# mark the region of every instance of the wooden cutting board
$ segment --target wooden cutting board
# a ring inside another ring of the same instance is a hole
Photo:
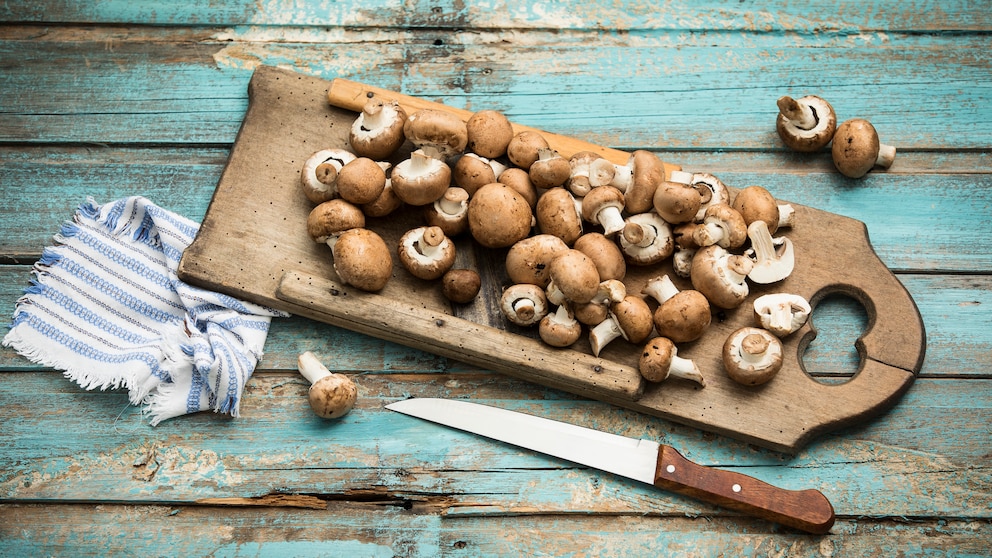
[[[913,299],[872,250],[863,222],[796,204],[796,224],[784,233],[795,243],[797,270],[781,284],[753,288],[749,301],[739,308],[717,314],[709,331],[698,341],[680,346],[679,356],[694,359],[707,379],[706,388],[675,378],[656,384],[642,381],[636,366],[641,347],[615,340],[596,358],[584,338],[568,350],[546,347],[533,332],[506,323],[498,309],[498,298],[507,281],[502,268],[505,251],[482,249],[466,238],[459,241],[457,267],[474,267],[483,278],[483,290],[473,303],[453,306],[441,296],[438,284],[415,279],[396,263],[393,277],[381,293],[366,294],[340,284],[331,266],[330,249],[309,239],[305,224],[311,206],[298,187],[302,164],[315,151],[330,147],[347,148],[349,127],[368,94],[388,95],[413,110],[437,104],[341,80],[327,81],[280,69],[260,67],[249,84],[249,108],[196,240],[184,253],[179,270],[181,279],[196,285],[566,391],[792,454],[818,434],[865,420],[896,403],[921,369],[925,350],[924,326]],[[804,372],[800,356],[815,334],[810,324],[786,339],[784,369],[767,385],[747,388],[732,382],[723,371],[719,356],[723,342],[732,330],[752,323],[750,300],[773,290],[801,294],[814,304],[829,294],[844,293],[864,304],[869,327],[857,344],[862,366],[849,381],[838,384],[820,383]],[[411,210],[387,219],[370,219],[368,226],[393,244],[405,230],[421,223],[419,214]],[[625,162],[628,154],[565,137],[546,134],[564,156],[581,149],[595,149],[617,163]],[[628,292],[637,293],[649,278],[672,270],[668,268],[628,268]],[[351,109],[330,106],[327,96],[332,90],[336,99],[353,98]]]

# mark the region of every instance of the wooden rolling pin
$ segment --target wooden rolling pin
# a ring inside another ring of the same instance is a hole
[[[447,111],[466,121],[473,115],[472,111],[450,107],[446,105],[340,78],[333,79],[327,95],[330,105],[360,113],[368,99],[375,96],[397,101],[408,114],[424,109],[434,109]],[[586,151],[597,153],[614,163],[620,165],[626,164],[630,156],[628,152],[605,147],[566,136],[547,132],[510,122],[515,134],[525,131],[534,131],[540,133],[547,141],[549,145],[565,158],[569,158],[576,153]],[[674,170],[682,170],[679,166],[665,162],[666,177]]]

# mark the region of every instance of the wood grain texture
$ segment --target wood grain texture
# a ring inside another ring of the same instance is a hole
[[[992,10],[965,0],[810,1],[539,4],[523,1],[403,3],[260,0],[148,2],[43,0],[0,4],[0,285],[0,306],[12,309],[34,263],[60,224],[89,195],[102,202],[137,193],[199,221],[204,218],[248,105],[246,89],[255,67],[274,64],[321,79],[348,78],[467,109],[496,108],[524,124],[623,150],[647,148],[689,170],[712,172],[734,186],[764,184],[778,197],[864,222],[873,248],[915,299],[927,328],[928,350],[918,378],[896,406],[873,420],[825,434],[794,457],[515,378],[299,316],[276,321],[245,400],[242,419],[197,414],[151,428],[119,392],[83,392],[57,374],[0,347],[0,555],[136,555],[604,556],[671,555],[782,556],[988,556],[992,553],[990,455],[992,392],[992,239],[992,64],[987,53]],[[828,536],[810,536],[525,452],[389,417],[380,404],[411,396],[470,398],[624,435],[663,440],[700,463],[743,471],[779,486],[821,489],[837,507],[838,520]],[[855,182],[836,175],[827,152],[799,156],[783,149],[771,126],[777,96],[813,92],[828,96],[843,117],[867,116],[900,151],[893,167]],[[819,382],[844,382],[861,364],[854,342],[868,324],[863,304],[845,295],[822,299],[813,316],[818,333],[803,361]],[[350,374],[363,386],[360,412],[335,425],[317,421],[308,411],[294,360],[302,350],[315,350],[330,367]]]

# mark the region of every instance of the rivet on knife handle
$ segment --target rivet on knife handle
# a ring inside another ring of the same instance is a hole
[[[714,504],[769,520],[814,534],[826,534],[832,526],[835,518],[831,504],[821,492],[813,489],[796,491],[779,488],[744,474],[702,466],[687,459],[673,448],[661,444],[656,472],[655,486]]]

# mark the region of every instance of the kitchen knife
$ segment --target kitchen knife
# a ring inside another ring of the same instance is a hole
[[[744,474],[712,468],[694,463],[669,446],[652,441],[625,437],[522,413],[459,400],[427,398],[413,398],[385,405],[387,409],[504,442],[625,477],[814,534],[826,534],[834,523],[834,511],[828,499],[819,491],[811,489],[797,491],[779,488]]]

